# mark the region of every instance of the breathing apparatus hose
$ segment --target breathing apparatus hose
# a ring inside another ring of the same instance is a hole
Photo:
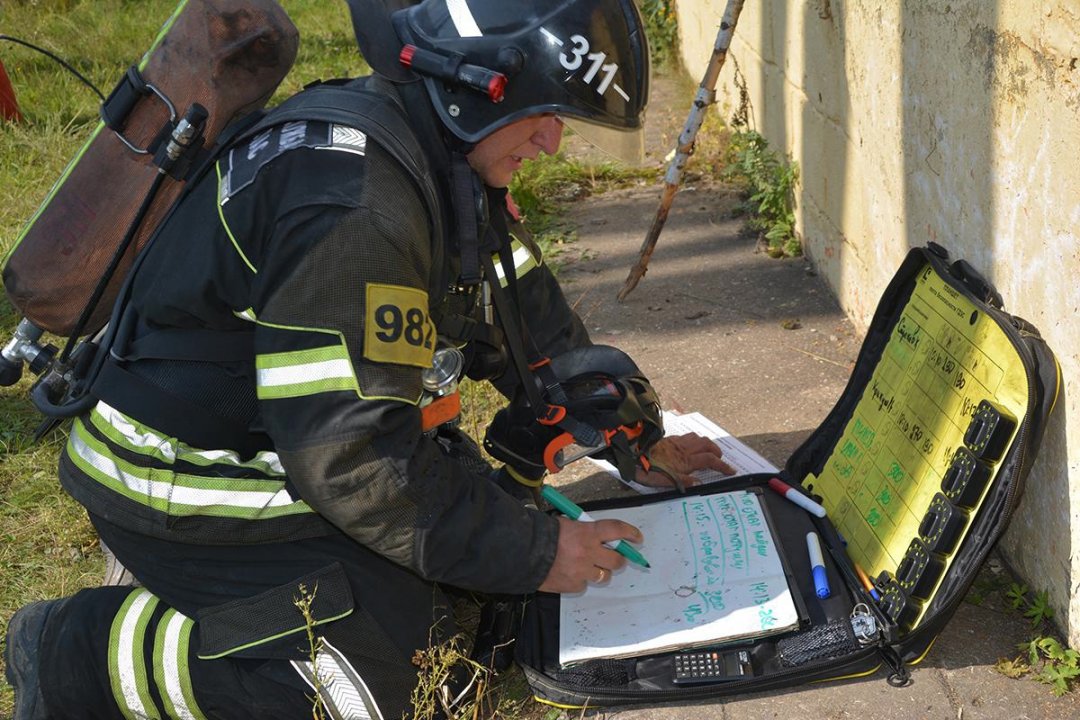
[[[73,417],[90,409],[97,400],[88,390],[100,371],[116,337],[116,327],[124,304],[121,298],[126,297],[139,259],[134,260],[114,307],[108,328],[90,364],[80,369],[86,370],[77,378],[70,361],[89,320],[137,235],[169,172],[185,152],[201,147],[202,131],[208,116],[206,109],[195,102],[175,126],[162,152],[155,157],[158,171],[142,202],[83,309],[64,347],[52,369],[31,390],[31,399],[39,411],[50,417]],[[59,402],[64,397],[72,398],[66,402]]]
[[[4,34],[0,34],[0,41],[9,41],[23,46],[43,54],[56,62],[71,73],[84,84],[88,87],[99,97],[103,103],[106,99],[102,92],[89,80],[68,63],[55,54],[34,44],[16,37]]]
[[[115,336],[118,303],[96,356],[81,384],[82,395],[69,402],[58,402],[53,396],[62,390],[62,386],[70,381],[63,376],[69,373],[68,362],[91,315],[135,237],[160,187],[167,175],[163,172],[157,175],[140,207],[81,314],[52,370],[31,390],[30,397],[36,408],[47,416],[64,418],[77,416],[90,409],[96,401],[96,397],[86,392],[103,365],[108,353],[102,350],[110,347]]]
[[[119,244],[82,311],[58,359],[59,363],[66,363],[75,345],[83,334],[84,329],[124,256],[130,247],[164,180],[168,176],[163,172],[158,172],[141,205],[129,226],[127,231]]]

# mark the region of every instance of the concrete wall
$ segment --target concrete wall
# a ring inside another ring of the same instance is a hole
[[[934,239],[990,277],[1005,298],[1006,309],[1036,324],[1059,357],[1066,384],[1021,505],[1003,544],[1007,559],[1033,589],[1048,590],[1060,624],[1074,647],[1080,647],[1080,410],[1075,388],[1080,376],[1080,65],[1080,0],[748,0],[717,90],[726,117],[738,95],[733,86],[735,59],[747,81],[756,128],[802,166],[796,213],[805,249],[856,324],[864,328],[885,285],[909,248]],[[703,77],[726,0],[677,0],[684,63],[695,81]]]

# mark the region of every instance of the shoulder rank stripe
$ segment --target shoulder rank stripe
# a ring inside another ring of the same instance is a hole
[[[251,184],[263,167],[276,158],[293,149],[302,148],[339,151],[362,155],[366,152],[366,134],[356,129],[324,122],[294,121],[269,128],[246,143],[232,149],[219,163],[221,178],[219,189],[219,203],[223,205],[241,190]]]

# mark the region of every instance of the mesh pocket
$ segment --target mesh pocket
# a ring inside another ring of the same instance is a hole
[[[839,657],[857,650],[861,648],[856,640],[849,619],[845,619],[824,624],[777,642],[777,649],[781,664],[787,667],[798,666],[812,661]]]
[[[551,677],[559,683],[579,688],[605,688],[622,687],[627,685],[636,678],[635,668],[636,660],[612,660],[604,659],[590,661],[562,670],[550,673]]]

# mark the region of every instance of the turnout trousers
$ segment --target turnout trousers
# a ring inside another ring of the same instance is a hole
[[[415,652],[452,636],[456,630],[448,598],[440,588],[369,551],[342,534],[278,544],[217,546],[182,545],[132,533],[91,515],[102,539],[144,586],[86,589],[58,603],[46,619],[40,646],[40,682],[50,718],[297,719],[311,717],[317,684],[333,718],[398,718],[409,715],[418,669],[412,662]]]

